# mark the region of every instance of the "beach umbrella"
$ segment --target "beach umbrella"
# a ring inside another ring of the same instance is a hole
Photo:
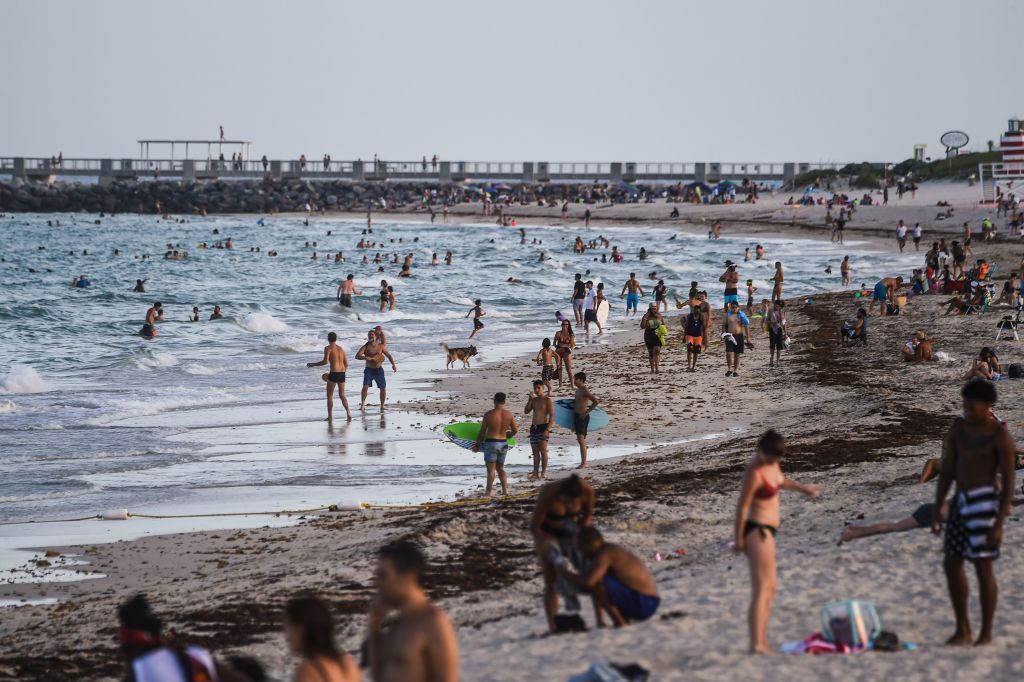
[[[620,188],[621,188],[628,193],[636,195],[639,194],[639,190],[636,185],[630,184],[623,181],[620,184]]]
[[[715,188],[720,192],[725,192],[730,191],[736,187],[736,184],[731,181],[726,180],[719,183]]]
[[[695,181],[686,185],[685,187],[692,190],[699,189],[702,193],[706,193],[710,191],[711,187],[705,183],[699,181]]]
[[[514,188],[506,184],[499,184],[494,186],[496,190],[505,191],[510,191]]]
[[[476,194],[482,194],[483,190],[477,187],[473,186],[467,186],[462,189],[466,192]]]

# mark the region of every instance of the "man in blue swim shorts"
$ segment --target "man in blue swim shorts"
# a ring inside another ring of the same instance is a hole
[[[730,260],[726,260],[726,270],[718,280],[724,283],[724,296],[723,309],[728,310],[730,304],[734,302],[738,302],[738,287],[739,275],[737,271],[737,265]]]
[[[369,388],[374,382],[379,389],[380,405],[383,411],[386,398],[386,379],[383,364],[386,359],[390,361],[393,371],[397,371],[396,363],[386,347],[386,342],[377,334],[376,330],[369,330],[368,335],[368,341],[356,352],[355,360],[365,360],[362,391],[361,396],[360,409],[364,411]]]
[[[491,497],[495,474],[499,479],[503,495],[507,495],[507,478],[503,468],[509,447],[508,440],[516,434],[518,429],[514,415],[505,407],[506,395],[500,392],[494,395],[494,408],[484,414],[477,440],[472,449],[476,452],[483,452],[487,475],[486,484],[486,496]]]
[[[887,303],[893,300],[896,292],[903,284],[903,278],[900,276],[895,278],[884,278],[877,282],[873,290],[873,301],[878,302],[881,316],[887,316]]]
[[[570,582],[576,584],[581,590],[590,592],[594,604],[599,627],[604,625],[604,613],[608,614],[616,627],[651,619],[661,603],[653,576],[639,557],[622,546],[605,542],[599,531],[592,527],[583,527],[577,537],[577,547],[589,563],[587,570],[581,574],[572,573],[571,566],[563,556],[556,564],[557,571]]]
[[[637,312],[640,298],[643,293],[642,288],[634,273],[630,273],[630,277],[624,285],[623,289],[620,296],[625,294],[627,306],[627,315],[631,310],[634,317]]]

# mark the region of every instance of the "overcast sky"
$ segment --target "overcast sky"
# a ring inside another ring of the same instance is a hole
[[[254,140],[254,156],[359,158],[417,159],[426,154],[454,160],[615,161],[882,161],[909,158],[914,143],[927,143],[929,156],[942,155],[938,137],[948,129],[963,129],[976,149],[997,138],[1009,117],[1023,114],[1024,0],[737,0],[699,3],[688,0],[518,0],[496,3],[473,0],[281,0],[275,3],[250,0],[5,0],[0,3],[0,44],[5,55],[0,103],[0,156],[135,156],[139,138],[215,138],[222,124],[228,137]]]

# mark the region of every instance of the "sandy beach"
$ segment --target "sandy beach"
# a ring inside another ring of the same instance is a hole
[[[661,376],[649,375],[639,328],[614,333],[600,345],[584,345],[575,358],[615,426],[592,437],[592,443],[643,447],[644,452],[597,463],[585,470],[598,495],[595,523],[610,540],[626,545],[651,564],[664,602],[654,620],[624,629],[548,637],[541,609],[541,581],[527,527],[537,485],[516,474],[511,498],[389,510],[342,511],[304,518],[294,525],[171,535],[78,547],[41,547],[35,566],[41,580],[0,586],[0,599],[58,599],[57,603],[0,610],[0,679],[116,679],[119,675],[115,606],[142,590],[181,638],[226,653],[241,652],[258,657],[275,679],[285,679],[293,666],[281,635],[281,606],[295,591],[311,590],[326,598],[339,618],[344,648],[356,653],[363,638],[375,549],[399,537],[421,544],[431,564],[426,586],[457,624],[465,680],[564,680],[600,659],[649,667],[655,680],[819,679],[851,674],[870,679],[1019,679],[1024,673],[1017,646],[1024,638],[1024,569],[1018,557],[1024,536],[1018,515],[1008,519],[997,574],[1001,585],[995,644],[985,649],[944,647],[954,625],[941,568],[941,541],[924,529],[837,544],[845,523],[900,519],[934,496],[934,485],[915,482],[926,458],[938,456],[947,428],[960,409],[960,379],[982,346],[993,344],[1000,309],[976,316],[945,316],[941,296],[914,297],[897,317],[873,318],[867,347],[837,348],[837,329],[862,304],[849,292],[789,300],[791,349],[780,366],[768,367],[767,340],[759,330],[737,378],[726,378],[722,342],[714,340],[693,374],[686,373],[680,325],[673,310]],[[745,611],[750,593],[746,561],[727,548],[743,466],[752,453],[757,434],[770,426],[786,434],[793,452],[782,465],[787,474],[823,488],[819,500],[784,494],[779,544],[779,591],[770,628],[772,645],[803,638],[820,629],[819,610],[828,601],[856,598],[875,602],[888,629],[919,647],[910,651],[833,656],[747,655]],[[669,220],[665,203],[595,209],[594,236],[604,223],[654,224],[703,233],[709,219],[722,219],[725,232],[828,239],[823,207],[787,208],[784,194],[753,205],[679,206],[680,220]],[[961,223],[995,215],[993,207],[976,205],[981,191],[963,184],[933,183],[899,205],[862,207],[847,228],[848,238],[869,239],[876,248],[895,249],[895,221],[926,224],[924,241],[961,233]],[[480,415],[497,389],[509,392],[509,407],[519,413],[537,369],[528,356],[457,371],[436,373],[423,399],[402,406],[432,418]],[[1019,442],[1024,426],[1021,382],[1003,380],[996,410]],[[1021,248],[1004,235],[993,243],[974,242],[975,257],[990,259],[1001,277],[1018,268]],[[911,366],[900,359],[901,346],[916,330],[925,330],[950,360]],[[558,430],[551,466],[564,475],[576,456],[569,432]],[[508,212],[523,224],[557,223],[558,208],[516,207]],[[72,582],[43,582],[46,573],[69,563],[104,577]],[[1003,340],[994,345],[1004,366],[1023,360],[1021,343]],[[955,217],[934,222],[940,199],[955,206]],[[450,220],[486,221],[460,206]],[[978,619],[977,592],[972,574],[972,619]],[[578,223],[585,207],[572,205],[569,218]],[[716,306],[721,292],[717,283],[707,287]]]

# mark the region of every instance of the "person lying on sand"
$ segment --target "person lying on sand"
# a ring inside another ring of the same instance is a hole
[[[933,503],[927,503],[919,506],[910,515],[896,522],[865,525],[847,525],[842,532],[839,544],[866,537],[877,535],[908,531],[919,528],[931,528],[936,508]],[[944,504],[940,510],[940,519],[944,521],[948,513],[948,504]]]
[[[380,551],[375,577],[377,592],[370,605],[368,624],[368,655],[372,679],[378,682],[454,682],[458,680],[458,642],[452,623],[444,612],[431,602],[422,585],[426,562],[420,550],[410,542],[401,541],[385,546]],[[383,623],[390,612],[396,612],[396,616],[384,630]]]
[[[596,494],[590,484],[574,474],[566,478],[546,484],[540,488],[531,523],[531,532],[534,538],[535,549],[542,571],[544,586],[543,603],[550,633],[556,633],[555,616],[559,613],[558,595],[555,590],[556,570],[551,558],[553,548],[556,554],[566,554],[562,549],[573,544],[578,530],[591,525]]]
[[[600,532],[591,526],[580,530],[576,543],[578,548],[587,561],[586,570],[578,574],[574,572],[568,559],[561,555],[555,563],[556,568],[564,578],[590,594],[593,602],[598,626],[605,627],[604,614],[608,614],[616,628],[650,619],[658,609],[661,602],[653,576],[638,556],[620,545],[605,542]]]

